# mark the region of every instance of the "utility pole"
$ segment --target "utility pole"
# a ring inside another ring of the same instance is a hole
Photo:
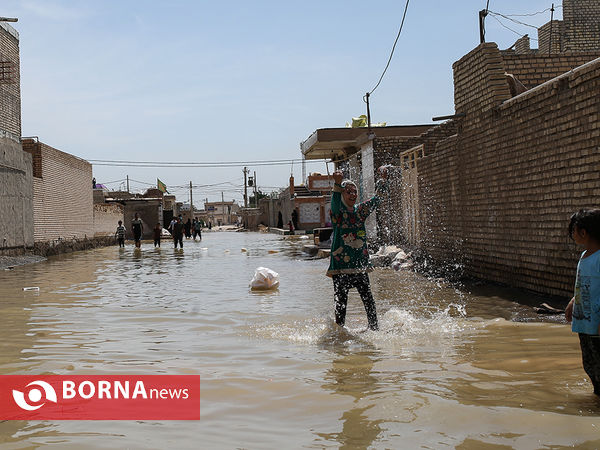
[[[194,219],[193,206],[192,189],[192,181],[190,181],[190,218]]]
[[[246,208],[248,207],[247,188],[247,175],[248,171],[247,167],[244,167],[243,171],[244,177],[244,207]]]
[[[485,18],[487,15],[487,9],[485,9],[479,11],[479,25],[480,39],[480,43],[484,43],[485,41]]]
[[[552,51],[552,29],[553,15],[555,10],[554,7],[554,3],[552,3],[551,10],[550,30],[549,45],[549,51],[548,55],[550,56]]]
[[[126,177],[127,179],[127,190],[128,194],[130,191],[129,178],[128,174]]]
[[[225,223],[225,212],[224,207],[225,209],[224,200],[224,194],[222,190],[222,202],[221,206],[222,212],[222,225],[226,224]]]
[[[255,204],[255,208],[258,208],[258,199],[257,192],[258,192],[257,188],[256,175],[256,171],[254,171],[254,192]]]

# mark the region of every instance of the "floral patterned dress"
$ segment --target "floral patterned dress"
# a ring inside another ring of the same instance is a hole
[[[350,273],[363,273],[372,271],[368,252],[365,225],[365,221],[371,213],[381,202],[379,195],[387,186],[381,179],[377,186],[377,194],[369,200],[349,208],[342,201],[342,188],[338,185],[334,185],[331,204],[331,219],[333,230],[332,242],[329,267],[327,271],[327,276]]]

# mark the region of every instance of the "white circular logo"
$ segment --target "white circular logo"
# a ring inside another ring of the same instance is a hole
[[[55,390],[48,382],[37,380],[28,384],[26,387],[32,386],[32,385],[41,387],[44,392],[44,399],[56,403],[57,401],[57,396]],[[25,398],[25,394],[21,391],[13,390],[13,397],[17,405],[21,408],[28,411],[33,411],[42,407],[45,403],[35,406],[31,405]],[[40,389],[34,388],[29,391],[27,397],[30,402],[37,403],[42,400],[42,393]]]

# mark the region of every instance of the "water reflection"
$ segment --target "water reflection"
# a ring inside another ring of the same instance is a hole
[[[368,448],[376,441],[382,430],[380,425],[384,422],[382,419],[374,420],[369,417],[369,410],[375,406],[379,380],[372,373],[375,361],[374,355],[370,352],[363,351],[356,353],[349,351],[338,351],[336,357],[325,375],[322,387],[337,394],[350,396],[354,399],[351,409],[345,410],[339,420],[343,423],[341,432],[329,433],[317,433],[321,438],[339,443],[341,449],[349,449]]]

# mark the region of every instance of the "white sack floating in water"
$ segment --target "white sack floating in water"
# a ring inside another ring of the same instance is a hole
[[[263,267],[258,267],[255,271],[254,276],[250,283],[251,290],[266,290],[277,289],[279,285],[279,274],[271,269]]]

